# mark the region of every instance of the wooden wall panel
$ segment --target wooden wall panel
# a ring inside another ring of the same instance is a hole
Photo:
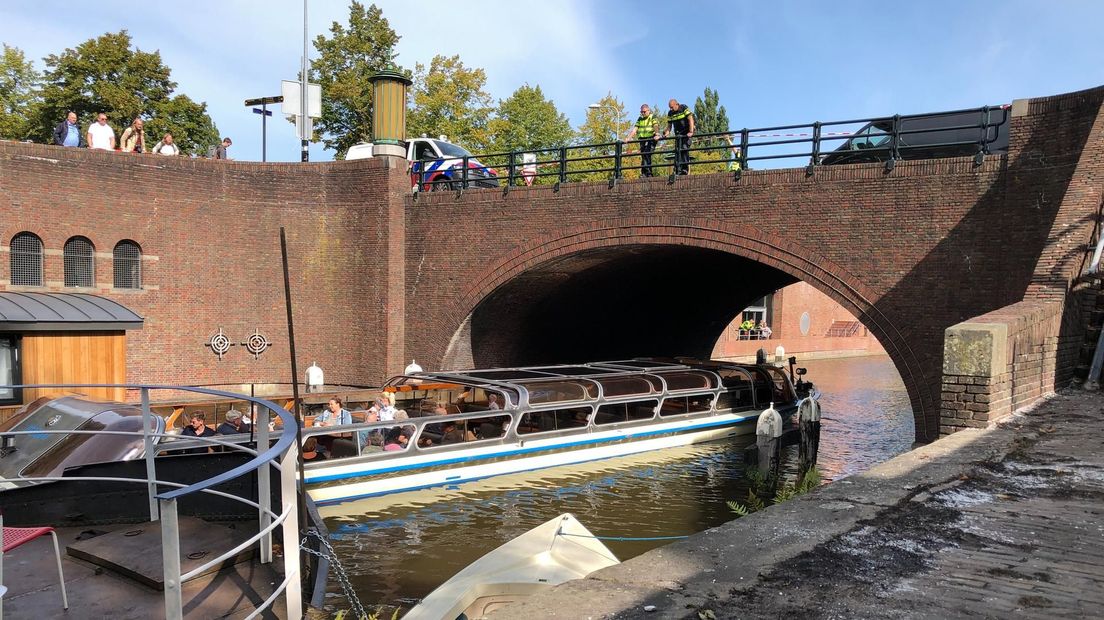
[[[109,332],[26,333],[22,341],[22,372],[24,384],[120,384],[126,382],[126,332]],[[42,396],[79,393],[92,397],[120,401],[125,399],[125,390],[108,388],[67,390],[49,389],[29,389],[24,391],[24,402],[30,402]]]

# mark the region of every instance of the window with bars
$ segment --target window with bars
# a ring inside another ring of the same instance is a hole
[[[94,247],[91,241],[84,237],[72,237],[65,244],[63,250],[64,282],[65,287],[93,287],[95,283],[95,270]]]
[[[19,286],[43,286],[43,244],[40,238],[32,233],[22,232],[14,236],[10,244],[11,276],[11,284]]]
[[[129,240],[122,240],[115,247],[113,253],[114,288],[125,289],[140,289],[142,285],[141,272],[141,249],[136,242]]]

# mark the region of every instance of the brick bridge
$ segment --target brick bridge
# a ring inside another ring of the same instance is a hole
[[[7,246],[19,231],[34,232],[46,247],[44,290],[64,291],[61,248],[72,235],[90,238],[97,250],[96,292],[119,301],[147,318],[146,328],[128,337],[128,376],[132,382],[241,383],[288,381],[278,229],[288,227],[300,369],[315,360],[327,371],[327,383],[376,383],[414,359],[427,368],[572,361],[640,355],[708,355],[721,332],[750,300],[802,279],[847,307],[884,345],[908,388],[920,440],[987,422],[1031,401],[1069,379],[1083,335],[1082,304],[1077,288],[1099,217],[1104,170],[1103,88],[1013,103],[1009,154],[988,156],[979,166],[970,158],[901,162],[889,173],[879,164],[852,165],[748,172],[737,182],[727,174],[626,181],[615,186],[593,183],[411,196],[403,163],[385,159],[309,164],[259,164],[112,154],[3,142],[0,152],[0,286],[11,290]],[[143,290],[112,289],[111,248],[125,238],[143,248]],[[257,359],[238,347],[220,361],[202,345],[219,327],[238,342],[258,328],[276,345]]]

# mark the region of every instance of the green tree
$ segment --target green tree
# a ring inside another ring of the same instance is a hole
[[[490,136],[490,149],[496,152],[521,151],[560,147],[569,143],[574,135],[568,118],[557,109],[553,101],[546,99],[540,87],[526,84],[517,89],[509,98],[500,101],[494,117],[488,124]]]
[[[171,80],[171,70],[163,64],[159,52],[145,52],[131,47],[131,37],[125,29],[115,33],[107,33],[44,59],[47,68],[34,130],[36,137],[44,141],[51,141],[53,127],[70,111],[76,112],[84,125],[89,124],[97,113],[105,112],[117,133],[137,117],[149,119],[155,128],[175,127],[174,136],[185,153],[201,153],[214,142],[210,136],[217,136],[217,130],[207,113],[205,104],[198,104],[183,95],[172,96],[177,84]],[[149,138],[159,137],[151,131]]]
[[[420,63],[416,65],[412,95],[412,105],[408,117],[408,134],[414,136],[425,134],[429,136],[445,135],[451,141],[457,143],[475,153],[486,151],[489,143],[488,125],[493,109],[491,96],[483,90],[486,80],[484,69],[465,67],[459,56],[448,57],[436,55],[428,67]]]
[[[594,181],[607,179],[613,176],[613,171],[596,172],[584,172],[605,168],[613,168],[614,164],[615,143],[627,136],[631,125],[623,102],[608,92],[595,104],[589,108],[584,123],[577,129],[576,140],[579,147],[569,151],[569,158],[600,158],[583,161],[571,162],[569,171],[585,173],[580,175],[572,175],[571,180]],[[634,178],[636,174],[635,168],[639,166],[639,157],[625,157],[622,164],[626,171],[625,178]],[[586,146],[606,144],[609,146]]]
[[[500,101],[494,117],[488,123],[490,138],[489,150],[495,153],[538,151],[542,149],[554,149],[570,144],[575,134],[567,117],[559,111],[551,100],[546,99],[540,87],[526,84],[517,89],[509,98]],[[498,167],[500,174],[506,174],[510,157],[506,156],[482,163]],[[536,153],[537,161],[542,162],[558,159],[558,152]],[[551,176],[536,177],[537,184],[550,184],[557,180]],[[554,171],[551,167],[544,166],[539,170],[545,174]],[[515,159],[515,164],[521,166],[521,157]],[[520,168],[515,168],[516,173],[520,173]]]
[[[206,112],[208,105],[204,102],[196,102],[185,95],[176,95],[171,99],[156,103],[146,125],[148,149],[152,147],[167,132],[172,132],[174,141],[184,153],[191,154],[204,155],[209,147],[219,142],[220,137],[217,129]]]
[[[33,131],[32,111],[39,99],[39,83],[42,77],[34,68],[32,61],[27,61],[21,49],[3,44],[2,53],[0,57],[0,138],[12,140],[24,140],[30,137]]]
[[[703,96],[696,99],[692,109],[695,119],[695,135],[729,132],[729,120],[724,106],[720,105],[718,92],[707,87],[704,92]],[[692,157],[699,160],[719,160],[728,158],[729,150],[728,141],[720,136],[712,138],[695,138],[693,147],[712,147],[708,150],[692,151]],[[693,165],[692,172],[701,173],[724,171],[725,163],[713,163]]]
[[[362,3],[355,1],[351,3],[348,28],[334,21],[330,28],[330,36],[319,35],[313,43],[320,57],[311,61],[310,73],[313,81],[320,84],[324,93],[321,116],[315,123],[316,131],[326,148],[337,149],[336,158],[343,158],[349,147],[357,143],[370,140],[372,132],[373,89],[368,78],[392,63],[396,56],[395,48],[400,38],[382,15],[382,11],[373,4],[366,8]]]

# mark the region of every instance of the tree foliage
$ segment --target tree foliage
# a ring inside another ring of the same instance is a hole
[[[163,64],[159,52],[145,52],[131,47],[131,38],[126,29],[88,40],[59,54],[51,54],[44,59],[47,70],[44,77],[40,103],[34,115],[34,136],[45,142],[51,141],[53,127],[65,118],[67,111],[76,111],[82,126],[87,126],[98,112],[105,112],[117,132],[137,117],[146,118],[149,124],[149,138],[161,138],[154,131],[172,128],[176,142],[184,153],[200,153],[217,140],[217,130],[207,113],[205,104],[195,102],[183,95],[172,96],[177,84],[171,80],[171,70]]]
[[[321,117],[314,124],[326,148],[337,149],[337,158],[342,158],[348,149],[356,143],[370,140],[372,132],[373,88],[368,78],[390,65],[396,57],[395,48],[400,38],[382,15],[382,11],[373,4],[366,8],[361,2],[351,3],[348,28],[337,22],[331,24],[329,37],[320,34],[313,43],[320,57],[311,61],[311,80],[321,84],[323,94]]]
[[[567,117],[557,109],[553,101],[546,99],[540,87],[526,84],[517,89],[509,98],[500,101],[493,118],[488,123],[490,138],[489,149],[496,152],[535,150],[560,147],[571,142],[574,133]]]
[[[38,103],[40,75],[34,68],[33,63],[27,60],[21,49],[3,44],[2,53],[0,57],[0,139],[23,140],[31,136],[34,128],[27,113]]]
[[[720,104],[718,92],[707,87],[704,91],[703,96],[696,98],[693,108],[696,126],[695,135],[729,132],[729,120],[724,106]],[[712,138],[695,138],[695,147],[714,147],[708,150],[694,151],[692,156],[697,159],[705,161],[727,159],[729,154],[729,145],[726,139],[719,137]],[[693,166],[693,172],[698,173],[717,172],[725,169],[726,163],[715,163],[711,164],[701,164]]]
[[[422,134],[432,136],[445,135],[451,141],[459,144],[474,152],[486,151],[489,143],[488,125],[493,111],[491,96],[483,90],[487,76],[482,68],[466,68],[458,56],[447,57],[436,55],[428,67],[420,63],[416,65],[413,88],[411,93],[412,107],[408,116],[408,135],[415,136]]]
[[[623,102],[611,93],[607,93],[594,106],[589,108],[584,122],[577,131],[576,140],[577,144],[584,145],[615,143],[626,136],[631,125]],[[571,158],[603,157],[605,158],[570,163],[569,169],[573,171],[593,170],[613,167],[614,161],[611,156],[615,153],[615,145],[572,149],[570,153]],[[608,171],[588,173],[581,176],[573,176],[572,179],[589,181],[602,180],[612,177],[614,173]],[[629,158],[623,160],[623,166],[628,170],[639,166],[639,158]],[[627,179],[634,175],[626,174]]]

